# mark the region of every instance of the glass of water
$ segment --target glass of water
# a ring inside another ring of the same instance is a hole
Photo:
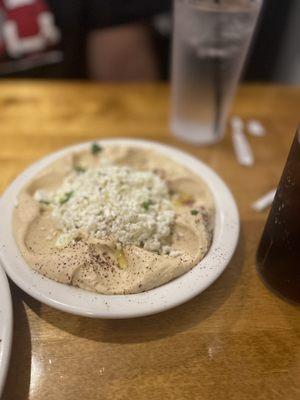
[[[179,138],[184,141],[200,145],[211,144],[221,140],[224,134],[228,110],[237,85],[254,30],[263,0],[175,0],[173,37],[172,70],[171,131]]]

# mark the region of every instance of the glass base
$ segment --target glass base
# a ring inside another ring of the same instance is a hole
[[[219,142],[223,139],[224,135],[223,133],[218,133],[214,132],[213,126],[209,124],[205,125],[205,124],[201,125],[196,123],[190,122],[181,122],[177,121],[171,121],[170,128],[175,137],[184,142],[196,145],[203,146],[215,144]]]
[[[295,298],[295,297],[283,292],[284,291],[280,290],[273,284],[268,281],[261,271],[259,266],[257,266],[256,269],[259,277],[262,282],[267,289],[275,295],[285,301],[295,306],[300,306],[299,298]]]

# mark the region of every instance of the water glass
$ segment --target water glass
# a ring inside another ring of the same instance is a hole
[[[263,0],[175,0],[172,61],[171,130],[176,136],[184,141],[200,145],[213,143],[219,141],[224,135],[227,114],[233,97],[253,34]]]

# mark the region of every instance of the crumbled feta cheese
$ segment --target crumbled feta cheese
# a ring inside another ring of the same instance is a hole
[[[59,222],[62,232],[57,241],[57,246],[60,247],[83,235],[99,238],[110,236],[114,238],[119,244],[124,245],[130,244],[142,247],[147,250],[165,254],[169,252],[168,239],[175,216],[166,184],[159,176],[149,171],[139,171],[123,166],[103,165],[97,168],[91,168],[79,174],[74,171],[65,178],[62,184],[56,191],[47,193],[38,191],[34,196],[37,201],[47,199],[50,203],[53,217]]]
[[[34,199],[39,202],[46,202],[50,201],[49,196],[49,194],[44,190],[37,190],[34,194]]]
[[[174,251],[171,251],[169,255],[172,257],[176,258],[177,257],[181,256],[183,254],[182,251],[178,251],[172,250]]]

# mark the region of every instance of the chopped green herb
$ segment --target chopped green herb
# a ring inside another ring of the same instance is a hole
[[[91,152],[93,155],[97,155],[101,150],[102,152],[102,147],[95,142],[91,145]]]
[[[143,201],[142,205],[145,210],[148,211],[150,206],[151,205],[153,204],[151,200],[149,200],[144,202]]]
[[[78,173],[83,173],[87,170],[85,168],[79,165],[75,165],[77,166],[74,166],[74,170]]]
[[[44,200],[39,200],[39,203],[47,205],[51,204],[50,203],[50,201]]]
[[[59,200],[59,202],[62,206],[64,204],[70,199],[74,192],[72,191],[65,193],[63,197]]]
[[[189,212],[193,215],[197,215],[199,212],[200,211],[194,209]]]

